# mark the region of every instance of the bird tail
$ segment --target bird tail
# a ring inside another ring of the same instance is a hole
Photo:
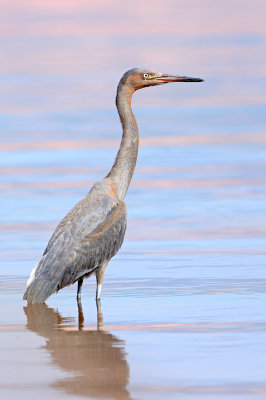
[[[57,280],[42,269],[43,263],[44,265],[45,255],[35,267],[31,273],[30,277],[27,283],[27,288],[24,294],[23,299],[28,301],[28,303],[39,304],[44,303],[48,297],[57,291],[59,287],[59,276]]]
[[[49,296],[56,292],[58,290],[58,286],[57,282],[51,281],[48,277],[44,277],[40,276],[40,277],[34,279],[27,288],[24,294],[23,299],[28,301],[28,303],[36,304],[40,304],[45,302]]]

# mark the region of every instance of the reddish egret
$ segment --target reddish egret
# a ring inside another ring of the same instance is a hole
[[[126,205],[124,201],[136,164],[139,140],[137,123],[131,109],[131,99],[134,92],[139,89],[171,82],[201,82],[203,79],[180,76],[176,76],[153,72],[136,68],[126,72],[121,79],[117,89],[116,104],[123,130],[122,140],[114,163],[109,173],[101,180],[95,183],[90,191],[61,221],[50,239],[42,257],[31,273],[24,296],[29,303],[43,303],[50,295],[71,284],[78,282],[77,299],[80,300],[82,283],[84,279],[95,273],[97,281],[96,299],[100,299],[103,278],[108,263],[121,247],[125,235],[127,216]]]

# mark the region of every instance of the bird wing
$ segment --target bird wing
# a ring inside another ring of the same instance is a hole
[[[95,229],[99,224],[103,222],[112,208],[118,204],[118,200],[109,195],[107,189],[105,180],[96,182],[88,194],[76,204],[60,222],[56,228],[45,249],[43,256],[47,255],[54,247],[58,249],[59,247],[64,248],[71,246],[75,240],[77,241],[82,240],[83,236],[87,235]]]
[[[99,266],[109,261],[116,253],[122,245],[126,229],[127,214],[125,202],[119,202],[119,204],[113,207],[104,221],[100,224],[88,235],[83,238],[81,242],[76,245],[69,255],[66,263],[65,270],[60,283],[58,289],[62,288],[73,283],[85,275],[89,274]]]
[[[87,233],[95,228],[105,217],[105,213],[108,212],[108,205],[105,212],[104,205],[101,197],[97,204],[90,206],[93,190],[91,190],[90,193],[78,202],[59,223],[49,241],[43,255],[45,255],[49,252],[60,237],[68,236],[69,238],[77,236],[77,230],[80,229],[84,232],[84,228]]]
[[[57,279],[62,277],[66,268],[76,269],[81,268],[85,270],[93,270],[101,263],[110,259],[120,247],[122,243],[120,235],[125,231],[126,217],[126,208],[125,204],[109,193],[107,181],[103,180],[96,183],[91,190],[65,217],[58,225],[47,246],[43,256],[38,264],[33,276],[45,275],[51,279]],[[77,280],[79,275],[75,275]]]
[[[118,251],[122,244],[126,228],[126,222],[127,216],[125,203],[112,194],[107,180],[103,179],[95,184],[91,190],[67,215],[59,224],[50,240],[43,256],[32,272],[23,298],[30,302],[41,303],[45,301],[51,294],[67,285],[73,283],[81,277],[89,274],[94,271],[97,267],[106,262]]]

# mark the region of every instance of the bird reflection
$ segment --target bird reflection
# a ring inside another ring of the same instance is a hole
[[[97,330],[91,331],[83,330],[84,324],[84,318],[81,304],[78,304],[79,322],[79,330],[67,330],[67,326],[72,326],[75,319],[70,317],[64,318],[58,312],[44,304],[33,304],[23,308],[27,318],[27,323],[26,328],[47,339],[45,347],[51,355],[54,364],[66,371],[70,371],[75,373],[74,377],[58,381],[53,386],[59,390],[63,390],[69,394],[89,397],[94,398],[102,398],[120,400],[129,400],[132,398],[126,388],[129,378],[129,367],[125,357],[124,342],[108,332],[101,329],[103,320],[100,301],[97,301]]]

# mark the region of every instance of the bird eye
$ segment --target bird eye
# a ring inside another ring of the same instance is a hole
[[[144,78],[148,78],[149,74],[145,73],[143,75]]]

